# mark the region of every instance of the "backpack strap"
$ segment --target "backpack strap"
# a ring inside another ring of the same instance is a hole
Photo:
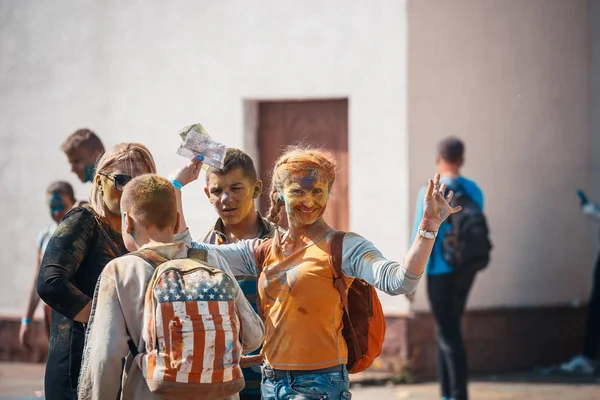
[[[330,241],[329,261],[329,266],[332,272],[334,280],[334,286],[338,291],[343,305],[344,311],[347,317],[348,326],[352,334],[352,343],[355,356],[359,358],[362,354],[356,333],[351,321],[347,291],[347,286],[344,280],[344,276],[342,270],[343,248],[343,243],[346,232],[338,231],[333,234],[333,235]]]
[[[133,255],[140,258],[149,264],[155,269],[162,264],[170,260],[169,259],[154,251],[149,249],[143,249],[128,254]]]
[[[189,248],[188,253],[188,258],[201,263],[207,263],[208,257],[208,255],[207,250],[203,249],[191,248]]]
[[[149,264],[155,269],[160,265],[165,262],[169,261],[169,259],[154,251],[149,249],[142,249],[128,254],[140,258]],[[128,341],[129,350],[134,357],[138,355],[139,351],[132,340],[128,328],[126,327],[127,333],[130,337]]]

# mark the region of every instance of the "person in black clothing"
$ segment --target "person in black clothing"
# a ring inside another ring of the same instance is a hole
[[[156,173],[156,168],[152,155],[145,146],[135,143],[124,143],[116,146],[102,156],[97,164],[90,196],[90,205],[74,208],[63,218],[47,246],[42,262],[36,289],[41,299],[51,307],[50,338],[45,378],[45,395],[47,400],[77,399],[77,386],[85,337],[85,325],[90,317],[92,300],[97,280],[106,264],[115,257],[127,253],[121,235],[120,200],[124,186],[134,177],[147,173]]]
[[[583,350],[582,354],[574,356],[571,360],[560,365],[561,372],[589,375],[594,374],[597,367],[600,363],[598,358],[600,347],[600,254],[596,262],[592,281],[591,294],[589,300],[586,321],[584,336]],[[597,203],[588,200],[584,192],[580,190],[578,193],[581,201],[581,211],[588,217],[600,223],[600,207]]]

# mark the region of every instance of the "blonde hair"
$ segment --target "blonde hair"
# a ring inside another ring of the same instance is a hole
[[[125,173],[133,177],[147,173],[156,173],[156,168],[154,160],[150,152],[144,145],[137,143],[122,143],[115,146],[106,152],[104,154],[97,163],[92,187],[89,196],[90,205],[100,216],[105,217],[105,206],[102,193],[95,182],[99,174],[108,174],[113,172],[117,167],[123,169]]]
[[[335,182],[337,168],[337,164],[334,156],[327,151],[319,149],[302,146],[293,146],[286,149],[284,153],[276,162],[272,172],[271,189],[269,193],[270,205],[267,216],[268,220],[276,224],[278,228],[284,206],[284,202],[281,197],[285,180],[288,179],[291,174],[315,170],[319,171],[319,176],[327,182],[329,192]],[[276,254],[281,255],[281,238],[279,232],[276,228],[275,232],[272,251]]]
[[[158,229],[173,228],[178,220],[178,216],[175,189],[169,180],[154,174],[145,174],[135,178],[125,186],[121,200],[122,211],[127,211],[135,221],[145,227],[154,226]]]

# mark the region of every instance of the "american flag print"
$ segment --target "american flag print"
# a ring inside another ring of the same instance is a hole
[[[239,338],[239,320],[234,307],[235,294],[233,281],[224,273],[201,267],[185,271],[172,268],[156,272],[151,289],[153,314],[147,320],[151,331],[149,335],[153,345],[151,350],[143,354],[141,360],[143,374],[147,380],[156,382],[205,383],[221,383],[239,379],[243,376],[239,364],[241,349]]]

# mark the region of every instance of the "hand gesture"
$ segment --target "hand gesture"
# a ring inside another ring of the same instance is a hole
[[[174,174],[173,173],[172,179],[178,181],[183,186],[198,179],[202,165],[203,156],[201,155],[196,158],[192,160],[182,167]]]
[[[430,231],[437,231],[442,222],[443,222],[452,214],[458,212],[462,209],[460,206],[456,207],[452,207],[449,203],[454,195],[453,191],[449,191],[447,195],[445,195],[446,189],[445,183],[440,186],[440,175],[436,174],[433,180],[429,180],[424,200],[423,229]]]

